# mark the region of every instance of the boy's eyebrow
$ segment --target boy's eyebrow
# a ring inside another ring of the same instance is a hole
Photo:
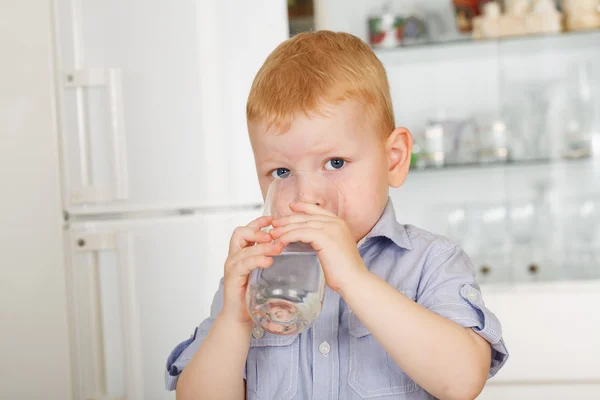
[[[279,162],[281,161],[281,157],[278,155],[281,153],[277,152],[272,152],[273,156],[266,156],[262,161],[266,163],[274,163]]]
[[[328,146],[326,147],[322,148],[324,149],[317,150],[317,154],[322,156],[330,154],[336,154],[341,152],[340,147],[342,146]]]
[[[317,156],[321,157],[329,154],[334,155],[340,151],[332,147],[325,147],[327,148],[312,151],[304,156]],[[277,163],[289,161],[288,157],[281,157],[277,156],[266,157],[263,161],[263,163]],[[302,156],[297,154],[295,158],[302,158]]]
[[[274,168],[287,167],[285,166],[289,164],[289,160],[285,158],[281,157],[270,157],[265,159],[260,162],[260,166],[257,167],[260,169],[266,169],[270,170]]]

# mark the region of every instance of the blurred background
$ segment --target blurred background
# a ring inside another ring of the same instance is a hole
[[[371,44],[389,74],[397,123],[412,130],[416,144],[407,184],[391,193],[400,220],[445,235],[460,244],[473,259],[487,304],[500,318],[511,357],[505,368],[488,384],[480,399],[600,399],[600,77],[600,1],[596,0],[312,0],[174,0],[0,0],[0,255],[0,339],[0,399],[175,399],[162,388],[165,360],[172,348],[187,337],[207,314],[223,268],[231,229],[260,215],[261,201],[245,124],[245,101],[254,75],[272,48],[290,36],[313,28],[351,32]]]

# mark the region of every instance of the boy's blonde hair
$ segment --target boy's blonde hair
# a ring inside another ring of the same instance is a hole
[[[337,33],[329,31],[303,32],[279,45],[268,57],[254,79],[247,103],[247,122],[261,120],[283,132],[289,129],[294,117],[298,112],[313,113],[324,116],[323,107],[328,104],[335,105],[350,99],[357,101],[365,107],[365,112],[373,129],[386,136],[395,129],[395,124],[388,80],[384,67],[367,44],[355,36],[347,33]]]

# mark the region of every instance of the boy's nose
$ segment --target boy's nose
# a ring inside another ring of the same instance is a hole
[[[299,202],[300,201],[309,203],[314,204],[321,207],[324,207],[325,201],[324,197],[320,194],[317,188],[310,187],[310,185],[302,185],[299,189],[297,198]]]
[[[301,193],[298,197],[298,200],[304,202],[310,203],[322,207],[324,206],[324,201],[316,196],[312,196],[305,193]]]

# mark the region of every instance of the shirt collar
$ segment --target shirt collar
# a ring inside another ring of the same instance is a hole
[[[390,240],[399,247],[408,250],[412,250],[412,244],[405,227],[397,221],[395,211],[391,199],[388,198],[388,201],[384,210],[378,221],[368,234],[358,243],[359,248],[364,243],[373,238],[380,237],[384,237]]]

